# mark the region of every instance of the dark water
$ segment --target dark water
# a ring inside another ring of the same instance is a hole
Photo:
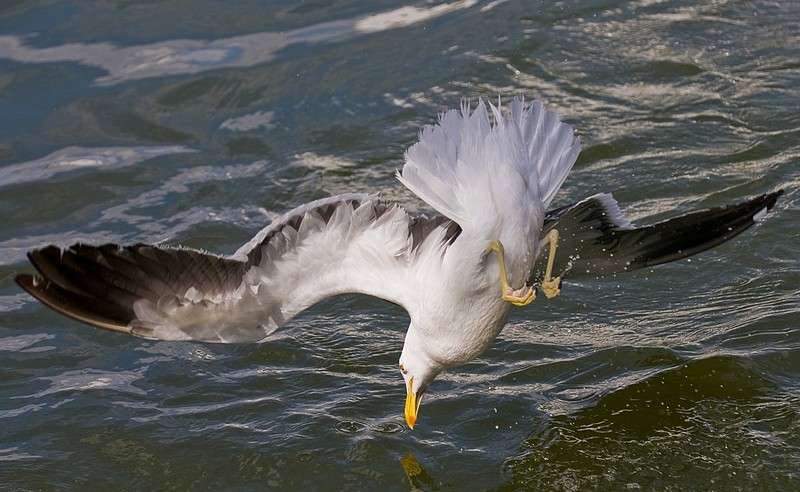
[[[800,5],[796,2],[541,2],[349,2],[75,1],[19,0],[0,3],[0,430],[0,490],[422,489],[657,490],[800,490],[800,97]],[[231,253],[276,215],[302,202],[346,191],[379,191],[418,210],[420,203],[392,177],[419,128],[464,97],[517,95],[543,99],[581,133],[585,149],[556,203],[612,190],[634,220],[723,204],[784,187],[787,192],[767,220],[730,243],[686,261],[632,274],[568,284],[560,297],[515,311],[506,330],[482,359],[438,379],[428,392],[414,432],[402,424],[404,389],[396,367],[408,317],[396,307],[361,296],[333,298],[300,317],[274,341],[257,345],[219,346],[144,341],[90,328],[57,316],[20,292],[11,279],[26,270],[25,251],[45,243],[165,241]]]

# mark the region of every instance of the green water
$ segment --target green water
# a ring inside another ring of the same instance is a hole
[[[0,372],[0,490],[497,490],[800,490],[800,248],[800,6],[795,2],[505,2],[399,3],[387,2],[158,2],[22,0],[0,4]],[[347,191],[378,192],[417,211],[425,208],[392,177],[418,130],[464,98],[520,95],[544,100],[580,133],[585,149],[554,205],[564,204],[598,192],[612,191],[634,221],[656,220],[696,208],[717,206],[782,188],[787,192],[766,220],[730,242],[689,260],[626,275],[567,283],[560,297],[515,310],[505,330],[483,358],[439,378],[427,392],[414,432],[403,425],[404,387],[396,367],[408,318],[400,308],[359,295],[329,299],[295,320],[271,342],[230,346],[145,341],[97,330],[60,317],[35,302],[12,283],[15,273],[29,271],[24,252],[47,243],[163,241],[231,253],[277,215],[300,203]]]

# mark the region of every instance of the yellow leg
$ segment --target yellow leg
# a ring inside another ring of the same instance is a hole
[[[559,277],[552,278],[552,273],[559,235],[558,230],[552,229],[545,237],[542,241],[542,246],[548,245],[549,249],[549,254],[544,278],[541,283],[541,288],[547,298],[552,298],[556,296],[560,293],[561,282],[561,278]]]
[[[491,240],[486,249],[486,253],[493,251],[497,254],[499,268],[500,272],[501,290],[501,295],[502,299],[517,306],[525,306],[529,304],[535,299],[536,295],[535,289],[526,285],[517,290],[512,289],[508,284],[504,260],[504,246],[497,240]]]

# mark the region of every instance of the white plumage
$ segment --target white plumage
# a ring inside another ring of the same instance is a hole
[[[462,242],[473,242],[474,249],[483,250],[491,239],[499,239],[505,246],[508,258],[513,264],[508,273],[512,284],[526,280],[539,250],[539,241],[545,212],[568,174],[580,151],[580,146],[570,126],[561,122],[557,113],[547,111],[538,101],[525,110],[522,98],[514,98],[510,105],[510,114],[503,115],[500,108],[490,104],[495,124],[491,123],[485,102],[481,101],[473,112],[465,101],[460,111],[452,110],[442,114],[438,124],[421,130],[419,142],[406,151],[406,162],[398,177],[402,183],[436,210],[459,224],[465,233]]]
[[[15,279],[26,290],[57,312],[96,326],[152,339],[236,342],[263,340],[290,318],[328,296],[345,293],[363,293],[395,302],[407,310],[411,318],[399,364],[407,387],[406,420],[413,428],[423,392],[441,371],[465,363],[482,354],[503,328],[513,303],[526,305],[533,293],[525,284],[533,277],[546,232],[552,261],[557,243],[561,260],[550,265],[562,273],[576,272],[605,274],[639,268],[689,256],[737,235],[776,203],[779,191],[739,205],[699,212],[638,229],[626,220],[611,196],[602,193],[568,206],[546,212],[578,156],[580,146],[570,126],[537,102],[526,109],[521,98],[514,98],[508,111],[480,100],[474,111],[467,103],[440,116],[438,123],[421,130],[419,141],[407,151],[399,180],[443,216],[410,216],[401,206],[367,194],[340,195],[303,205],[278,218],[228,258],[190,249],[143,245],[74,245],[66,249],[50,246],[28,253],[38,275],[21,274]],[[550,297],[559,291],[555,282],[545,291]]]
[[[408,150],[400,181],[437,211],[459,224],[463,232],[446,251],[440,264],[429,266],[418,302],[408,308],[411,320],[400,361],[413,392],[421,394],[437,374],[447,368],[463,364],[483,353],[505,324],[511,305],[499,296],[499,271],[495,261],[490,261],[485,251],[491,240],[499,240],[505,247],[506,272],[512,288],[521,288],[530,275],[540,249],[540,237],[546,209],[577,158],[580,146],[570,127],[560,121],[559,116],[536,103],[526,110],[520,98],[512,100],[510,114],[502,115],[500,108],[490,105],[496,123],[492,126],[486,106],[481,100],[473,112],[465,102],[460,111],[448,111],[441,116],[438,124],[422,130],[419,142]]]

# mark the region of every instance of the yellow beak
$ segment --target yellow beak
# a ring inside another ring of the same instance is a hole
[[[408,382],[407,389],[407,396],[405,406],[405,419],[409,428],[413,430],[417,417],[422,398],[421,394],[419,397],[412,391],[413,384],[413,377],[411,377]]]

